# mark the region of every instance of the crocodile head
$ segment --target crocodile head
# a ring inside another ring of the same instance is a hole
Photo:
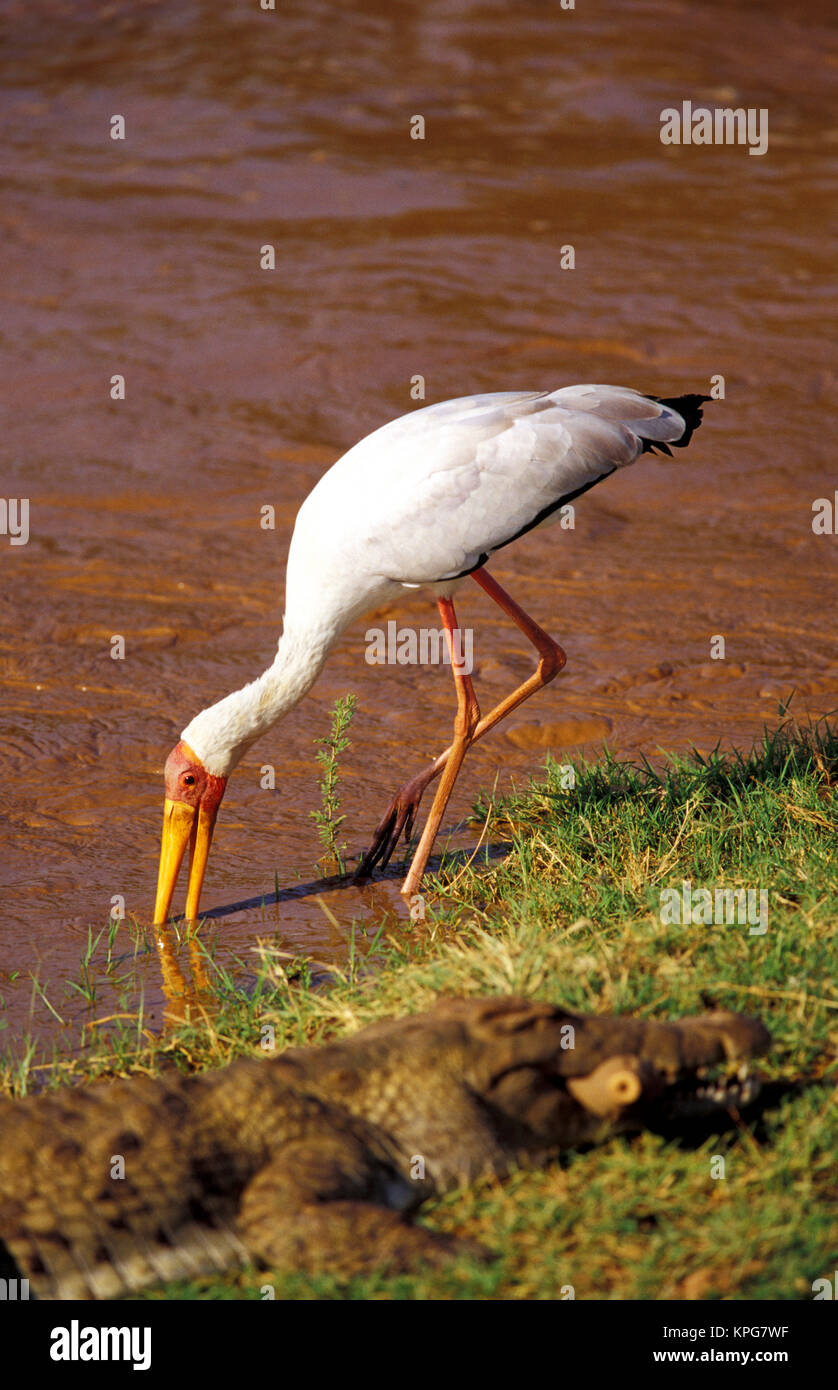
[[[561,1148],[601,1136],[604,1131],[642,1128],[675,1128],[704,1120],[715,1122],[754,1103],[760,1091],[759,1079],[749,1071],[751,1060],[769,1046],[770,1034],[758,1020],[723,1010],[670,1022],[651,1022],[611,1016],[579,1016],[550,1005],[513,998],[448,1001],[447,1010],[461,1018],[467,1040],[463,1052],[464,1072],[473,1088],[495,1112],[499,1122],[520,1131],[528,1149],[535,1142]]]

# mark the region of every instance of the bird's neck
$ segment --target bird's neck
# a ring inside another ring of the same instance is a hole
[[[197,754],[207,771],[217,776],[228,776],[251,745],[299,701],[316,680],[336,635],[332,630],[315,634],[309,629],[304,636],[284,631],[273,664],[254,681],[200,712],[182,732],[181,738]]]

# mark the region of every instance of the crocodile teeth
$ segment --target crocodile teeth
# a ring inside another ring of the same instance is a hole
[[[747,1067],[740,1067],[736,1079],[716,1080],[697,1086],[691,1091],[690,1096],[694,1100],[724,1107],[735,1106],[747,1106],[760,1091],[759,1081],[747,1074]]]

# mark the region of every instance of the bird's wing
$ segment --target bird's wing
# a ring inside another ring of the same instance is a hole
[[[573,386],[550,393],[499,393],[443,402],[399,418],[360,441],[329,470],[302,507],[297,526],[317,527],[322,543],[352,529],[354,558],[385,577],[407,584],[428,584],[469,572],[492,553],[538,523],[569,498],[581,492],[615,469],[631,463],[650,442],[678,441],[686,424],[676,411],[625,387]]]

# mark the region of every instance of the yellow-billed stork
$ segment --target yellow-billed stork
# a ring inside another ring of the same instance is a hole
[[[251,745],[300,700],[313,684],[330,650],[348,623],[411,589],[425,589],[435,597],[448,640],[458,701],[452,745],[397,793],[376,830],[361,870],[387,863],[402,833],[409,839],[423,791],[438,773],[445,770],[402,891],[408,897],[417,889],[467,747],[556,675],[566,661],[562,650],[483,568],[491,554],[552,518],[560,508],[648,450],[686,446],[701,420],[704,395],[652,398],[625,387],[577,385],[550,392],[500,392],[452,400],[425,407],[384,425],[357,443],[326,472],[299,509],[289,551],[283,628],[274,662],[259,678],[198,713],[188,725],[166,761],[163,835],[154,922],[166,921],[186,845],[191,849],[185,916],[196,918],[217,812],[230,774]],[[470,676],[458,662],[457,621],[451,594],[470,575],[532,642],[539,656],[535,673],[482,718]]]

